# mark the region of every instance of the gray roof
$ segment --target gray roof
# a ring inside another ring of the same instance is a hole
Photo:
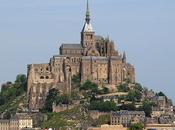
[[[104,38],[103,37],[98,35],[95,36],[96,40],[100,40]]]
[[[31,116],[27,113],[16,113],[16,115],[15,115],[10,119],[32,119]]]
[[[108,57],[96,56],[83,56],[82,59],[85,60],[108,60],[109,58]]]
[[[92,60],[108,60],[109,58],[108,57],[98,56],[92,56]]]
[[[0,123],[9,123],[11,121],[7,120],[0,120]]]
[[[110,113],[114,116],[118,116],[127,115],[145,115],[145,112],[143,111],[132,111],[123,110],[119,111]]]
[[[122,60],[122,58],[119,54],[118,56],[111,56],[110,59],[113,60]]]
[[[81,44],[63,44],[62,43],[61,48],[70,49],[83,49]]]

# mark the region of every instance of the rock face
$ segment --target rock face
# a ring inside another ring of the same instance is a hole
[[[81,32],[81,42],[78,44],[61,44],[60,51],[59,55],[56,55],[51,58],[49,63],[43,64],[32,64],[28,65],[28,87],[29,109],[32,110],[38,110],[43,107],[48,91],[52,88],[56,88],[62,91],[63,93],[71,91],[71,77],[74,75],[80,74],[81,79],[81,83],[85,82],[87,79],[100,85],[104,85],[115,86],[120,84],[128,80],[133,83],[135,82],[135,71],[134,66],[126,62],[126,54],[120,55],[116,49],[115,51],[114,42],[108,38],[104,38],[100,36],[96,36],[94,31],[90,22],[90,15],[89,8],[87,8],[85,23]]]

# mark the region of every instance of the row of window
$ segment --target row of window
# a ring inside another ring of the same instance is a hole
[[[49,79],[49,76],[40,76],[40,79]]]
[[[45,71],[50,71],[49,67],[43,68],[45,67],[40,67],[42,68],[35,68],[35,72],[36,72],[40,71],[41,73]]]
[[[84,51],[81,50],[63,50],[63,54],[80,54]]]

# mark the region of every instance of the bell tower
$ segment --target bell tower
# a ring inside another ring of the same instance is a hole
[[[86,14],[85,23],[81,32],[81,44],[83,48],[88,49],[91,47],[95,47],[95,31],[94,33],[93,28],[90,22],[90,15],[89,4],[88,0],[87,1],[87,5]]]

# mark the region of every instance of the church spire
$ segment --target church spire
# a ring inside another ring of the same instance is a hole
[[[122,59],[123,62],[126,63],[126,55],[125,51],[124,51]]]
[[[89,1],[87,0],[87,4],[86,13],[86,18],[85,19],[88,24],[89,24],[90,20],[90,16],[89,5]]]
[[[83,26],[82,32],[93,32],[93,30],[92,26],[90,22],[90,14],[89,5],[89,1],[87,0],[86,14],[84,28]]]

